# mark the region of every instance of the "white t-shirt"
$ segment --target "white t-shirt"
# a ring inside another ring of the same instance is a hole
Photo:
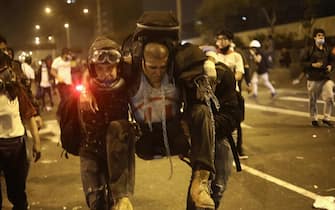
[[[236,52],[232,50],[234,49],[230,49],[227,53],[227,54],[218,53],[217,56],[217,62],[219,62],[223,63],[229,67],[234,73],[237,72],[241,72],[243,76],[245,74],[243,60],[241,54],[240,54]],[[239,92],[238,82],[236,80],[236,90]]]
[[[28,79],[33,80],[35,79],[35,73],[33,68],[28,64],[24,62],[24,63],[21,64],[21,67],[24,73]]]
[[[238,53],[234,51],[230,50],[227,54],[218,53],[217,56],[217,61],[218,61],[225,64],[226,65],[232,70],[237,72],[241,72],[243,74],[245,73],[244,68],[242,56]]]
[[[65,84],[70,85],[72,84],[71,67],[71,63],[72,62],[68,61],[63,60],[60,56],[56,58],[55,58],[53,62],[51,67],[57,71],[58,76],[62,78],[63,79]],[[56,85],[58,82],[56,78],[56,80]]]
[[[12,138],[22,136],[24,135],[25,131],[20,115],[18,98],[17,97],[12,101],[10,101],[8,97],[4,94],[0,94],[0,105],[1,103],[0,110],[0,138]]]
[[[144,75],[142,73],[141,78],[141,83],[136,95],[131,98],[135,119],[139,122],[145,122],[149,123],[160,122],[173,118],[179,110],[177,105],[179,98],[179,94],[177,89],[174,84],[169,83],[167,73],[164,77],[162,81],[162,87],[157,89],[152,87],[148,82]],[[162,115],[165,114],[165,116]]]
[[[49,76],[47,67],[46,67],[44,63],[41,68],[41,79],[40,86],[43,87],[50,87],[51,85],[49,80]]]

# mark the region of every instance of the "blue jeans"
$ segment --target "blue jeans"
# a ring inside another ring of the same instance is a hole
[[[321,95],[321,98],[325,103],[323,112],[325,121],[326,120],[330,120],[330,116],[331,116],[334,103],[334,99],[333,92],[334,82],[331,80],[324,80],[320,81],[307,81],[307,88],[309,95],[309,106],[310,116],[311,120],[317,120],[318,118],[317,100]]]
[[[83,156],[80,156],[80,164],[81,176],[82,182],[87,204],[91,210],[107,210],[109,206],[112,206],[112,199],[109,195],[108,179],[108,170],[104,160],[100,160]]]
[[[226,189],[229,177],[231,175],[232,163],[233,159],[232,158],[232,154],[230,146],[227,140],[223,139],[219,139],[221,140],[216,140],[215,149],[215,167],[216,171],[215,178],[211,183],[212,195],[211,195],[214,201],[216,209],[219,205],[221,200],[222,200],[223,194]]]

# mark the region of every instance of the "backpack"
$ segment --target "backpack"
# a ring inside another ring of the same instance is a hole
[[[135,30],[133,34],[129,35],[127,39],[123,42],[122,47],[122,51],[130,53],[132,56],[132,61],[135,65],[139,64],[142,58],[143,48],[145,44],[151,41],[155,41],[171,46],[173,42],[178,42],[179,38],[179,23],[176,17],[172,12],[164,11],[146,11],[137,21]]]
[[[269,53],[264,53],[265,61],[265,65],[267,69],[269,69],[273,68],[273,58],[271,54]]]
[[[179,40],[179,35],[178,33],[180,28],[179,23],[177,19],[173,13],[169,11],[146,11],[138,20],[136,24],[136,28],[133,37],[133,41],[141,40],[145,41],[144,39],[152,40],[159,39],[161,37],[165,38],[169,38],[173,40]]]
[[[82,139],[85,138],[84,130],[79,111],[79,95],[72,93],[68,98],[60,103],[59,106],[58,112],[60,129],[61,133],[60,134],[61,145],[65,152],[65,156],[67,159],[67,153],[77,156],[79,155],[79,151]]]

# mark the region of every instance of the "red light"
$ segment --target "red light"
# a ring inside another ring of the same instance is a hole
[[[85,87],[81,84],[75,86],[76,91],[81,92],[83,92],[85,89]]]

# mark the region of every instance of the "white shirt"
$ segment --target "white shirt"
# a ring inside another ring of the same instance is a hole
[[[24,63],[21,64],[21,67],[24,73],[28,79],[33,80],[35,79],[35,73],[33,68],[28,64],[24,62]]]
[[[217,56],[217,62],[219,62],[223,63],[229,67],[234,73],[237,72],[241,72],[239,73],[245,74],[243,60],[241,54],[240,54],[236,52],[232,49],[230,49],[227,53],[227,54],[218,53]],[[236,90],[239,92],[238,82],[236,80]]]
[[[50,87],[51,85],[49,79],[48,69],[47,68],[45,64],[42,64],[41,71],[41,79],[40,86],[43,87]]]
[[[141,83],[139,89],[136,94],[136,95],[131,98],[135,119],[139,122],[145,122],[149,123],[154,122],[161,122],[165,120],[169,119],[175,116],[178,110],[177,104],[179,98],[179,94],[174,84],[169,83],[167,73],[164,77],[162,81],[162,88],[153,88],[148,82],[144,75],[142,73],[141,79]],[[165,112],[165,116],[163,115]]]
[[[245,73],[244,68],[242,56],[238,53],[232,50],[228,50],[230,51],[226,54],[218,53],[217,56],[217,61],[218,61],[225,64],[226,65],[233,71],[240,72],[243,74]]]
[[[72,62],[68,61],[63,60],[60,56],[56,58],[55,58],[53,62],[51,67],[56,70],[59,77],[63,79],[65,84],[70,85],[72,84],[71,67],[71,63]],[[56,78],[56,80],[56,85],[58,82]]]
[[[25,131],[20,115],[18,98],[16,97],[14,100],[10,101],[8,97],[4,94],[0,94],[0,105],[1,103],[0,110],[0,138],[12,138],[22,136],[24,135]]]

